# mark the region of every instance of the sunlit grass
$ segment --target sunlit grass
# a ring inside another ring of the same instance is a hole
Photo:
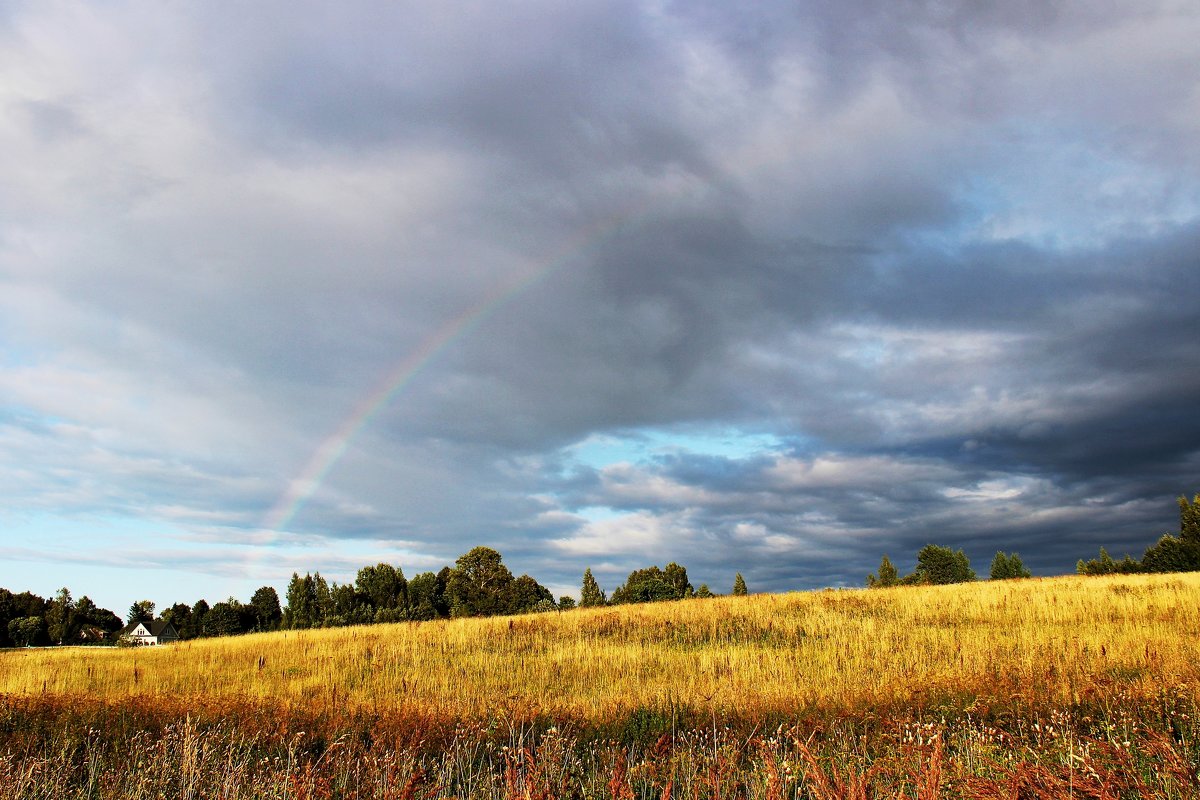
[[[830,591],[699,600],[521,616],[261,634],[140,649],[52,649],[0,652],[0,693],[23,696],[58,695],[113,700],[141,696],[225,698],[318,708],[392,709],[468,719],[496,715],[602,721],[639,709],[680,710],[755,718],[819,709],[829,711],[928,703],[947,698],[1023,698],[1040,703],[1072,703],[1117,685],[1137,696],[1200,678],[1200,575],[1075,577],[882,590]]]
[[[1196,700],[1200,575],[1044,579],[949,586],[751,596],[499,618],[265,634],[136,650],[74,648],[0,652],[0,800],[35,798],[329,798],[532,800],[627,800],[674,797],[785,800],[792,798],[1178,798],[1200,796],[1200,708]]]

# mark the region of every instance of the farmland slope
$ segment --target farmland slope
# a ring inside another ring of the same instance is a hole
[[[682,711],[751,719],[815,711],[826,713],[947,703],[961,707],[977,700],[1024,699],[1042,706],[1071,705],[1118,689],[1128,696],[1149,697],[1164,687],[1200,681],[1200,573],[1162,576],[1069,577],[883,590],[847,590],[721,598],[521,616],[271,633],[139,649],[67,648],[0,652],[0,695],[86,698],[115,702],[160,696],[176,700],[224,700],[332,710],[390,710],[466,719],[494,716],[599,722],[643,709]]]

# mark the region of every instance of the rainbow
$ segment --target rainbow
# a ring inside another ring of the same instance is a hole
[[[420,374],[422,370],[453,344],[467,336],[508,303],[568,264],[581,254],[618,233],[633,219],[641,217],[636,211],[628,211],[607,219],[572,236],[549,256],[493,290],[458,316],[445,322],[393,367],[368,395],[364,397],[330,435],[321,442],[298,475],[289,482],[284,492],[262,520],[261,528],[273,533],[284,532],[348,450],[352,440]]]

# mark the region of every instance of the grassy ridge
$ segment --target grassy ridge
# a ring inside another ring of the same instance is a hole
[[[755,800],[906,798],[1180,798],[1200,796],[1200,658],[1200,574],[1056,579],[726,598],[515,617],[265,634],[139,650],[60,649],[0,652],[0,800],[88,798],[403,799],[456,797],[489,800],[736,798]]]
[[[744,718],[767,717],[810,709],[832,711],[920,704],[936,697],[1027,697],[1040,703],[1068,704],[1117,684],[1137,695],[1200,679],[1200,575],[1077,577],[866,591],[827,591],[620,607],[526,616],[262,634],[139,650],[57,649],[0,653],[0,694],[78,696],[115,700],[137,696],[246,700],[318,708],[390,709],[470,719],[492,715],[603,721],[635,709],[694,710]]]

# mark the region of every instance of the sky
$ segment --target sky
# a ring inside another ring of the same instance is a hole
[[[1036,575],[1066,574],[1101,548],[1135,556],[1179,523],[1176,497],[1200,491],[1200,11],[1195,2],[754,2],[475,2],[99,3],[14,0],[0,8],[0,587],[50,596],[62,585],[122,614],[132,601],[215,603],[311,571],[347,583],[361,566],[386,560],[413,576],[485,544],[559,594],[576,594],[586,567],[609,592],[634,568],[676,561],[718,593],[740,572],[753,592],[861,585],[885,552],[905,572],[927,542],[963,549],[983,575],[995,551],[1018,552]]]

